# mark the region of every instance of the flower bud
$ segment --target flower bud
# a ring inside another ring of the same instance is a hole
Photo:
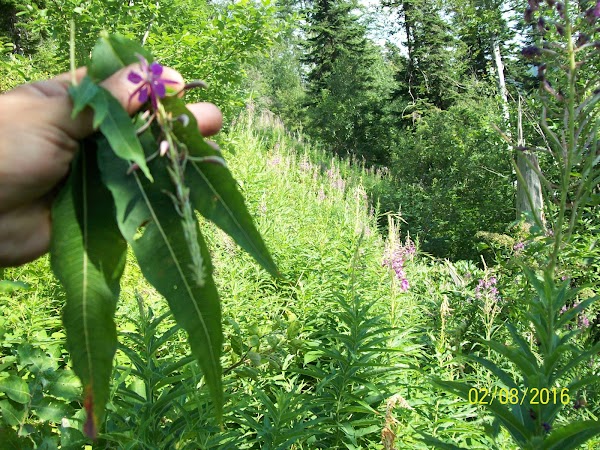
[[[563,3],[559,2],[557,2],[556,5],[556,10],[561,18],[564,19],[565,19],[565,8]]]
[[[556,2],[556,0],[546,0],[547,3],[549,7],[553,8]]]
[[[545,63],[540,65],[537,68],[537,75],[539,79],[544,80],[545,74],[547,67],[547,66]]]
[[[169,144],[168,141],[164,140],[161,140],[159,150],[160,156],[165,156],[169,148]]]
[[[576,43],[576,47],[580,47],[586,44],[589,40],[589,36],[583,33],[579,33]]]
[[[527,22],[531,22],[533,19],[533,11],[529,5],[525,10],[524,15],[524,21]]]
[[[537,0],[528,0],[528,4],[532,11],[533,12],[535,12],[539,10],[539,1]]]
[[[547,32],[546,23],[543,17],[541,17],[538,19],[537,26],[538,32],[543,35]]]
[[[521,52],[523,56],[523,57],[528,58],[528,59],[537,57],[541,55],[541,49],[535,46],[528,46],[523,48]]]
[[[182,114],[177,117],[177,120],[181,122],[183,126],[183,127],[187,127],[190,121],[189,116],[186,114]]]

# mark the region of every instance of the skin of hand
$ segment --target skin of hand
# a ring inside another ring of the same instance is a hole
[[[48,251],[51,233],[51,206],[58,187],[68,174],[71,162],[79,147],[78,141],[94,132],[92,125],[92,111],[88,108],[75,118],[71,119],[72,104],[67,90],[71,80],[71,74],[65,73],[53,79],[22,85],[0,96],[0,267],[15,266],[32,261]],[[139,71],[139,64],[134,64],[120,70],[101,83],[132,115],[141,106],[136,96],[129,98],[136,86],[126,79],[131,70]],[[189,110],[193,113],[203,136],[209,136],[218,132],[222,124],[222,114],[215,105],[208,103],[187,104]],[[184,85],[181,74],[165,66],[164,77],[178,82],[173,88],[178,92]],[[81,80],[87,71],[84,67],[75,72],[76,80]]]

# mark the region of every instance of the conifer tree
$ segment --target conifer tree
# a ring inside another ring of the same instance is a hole
[[[302,62],[307,66],[307,100],[305,104],[308,110],[309,122],[308,132],[326,143],[336,153],[342,155],[351,154],[372,162],[383,162],[385,158],[384,151],[373,141],[377,134],[374,129],[380,121],[375,117],[379,108],[375,91],[376,82],[373,67],[382,52],[366,39],[366,29],[354,12],[358,7],[356,0],[315,0],[307,15],[306,40],[305,46],[306,52]]]
[[[402,33],[407,56],[405,65],[396,75],[398,86],[394,97],[416,105],[424,103],[444,110],[450,106],[455,95],[455,63],[453,45],[453,38],[448,25],[441,14],[443,4],[440,0],[392,0],[383,2],[384,6],[390,7],[399,14],[398,28]]]

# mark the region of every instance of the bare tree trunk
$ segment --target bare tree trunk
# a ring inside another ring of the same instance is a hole
[[[525,214],[527,222],[532,225],[537,222],[540,226],[544,224],[543,207],[543,200],[540,180],[535,170],[539,170],[539,166],[537,156],[531,152],[526,153],[517,149],[517,167],[524,180],[517,180],[516,210],[517,219],[521,219],[522,215]],[[508,101],[508,91],[506,85],[504,74],[504,68],[497,36],[492,35],[492,46],[497,74],[499,91],[502,98],[502,103],[503,117],[508,128],[510,124],[510,117]],[[519,98],[518,110],[517,139],[517,145],[520,149],[525,147],[525,143],[523,135],[521,101]]]
[[[509,112],[508,99],[508,91],[506,85],[504,74],[504,67],[501,55],[500,47],[498,41],[497,36],[493,33],[491,38],[495,64],[497,73],[498,81],[498,86],[500,94],[502,98],[502,104],[503,116],[505,120],[507,127],[509,124],[510,116]]]
[[[158,13],[156,13],[149,22],[146,30],[142,38],[142,46],[145,45],[147,38],[148,40],[149,34],[150,32]],[[159,4],[159,0],[156,1],[156,7],[158,12]]]
[[[545,222],[543,211],[543,200],[540,180],[536,172],[539,168],[537,156],[534,153],[517,150],[517,167],[524,180],[517,182],[516,213],[519,220],[525,213],[527,223],[532,224],[538,223],[543,226]],[[519,148],[525,148],[525,141],[523,136],[521,100],[519,97],[518,112],[518,140],[517,144]]]

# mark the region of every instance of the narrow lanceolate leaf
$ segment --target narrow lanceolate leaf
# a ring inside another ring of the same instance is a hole
[[[110,144],[114,152],[122,159],[135,162],[141,169],[148,179],[153,180],[147,166],[143,149],[136,134],[136,130],[128,114],[118,101],[105,89],[93,83],[87,75],[82,80],[78,86],[69,86],[69,92],[74,104],[73,118],[87,106],[91,107],[94,111],[93,127],[99,128]]]
[[[113,203],[110,192],[100,183],[94,148],[86,148],[76,157],[67,183],[54,203],[52,214],[51,262],[53,271],[64,287],[67,299],[63,314],[63,320],[67,335],[67,346],[72,358],[73,368],[83,385],[87,418],[84,428],[88,436],[95,437],[103,414],[105,404],[108,400],[113,358],[118,344],[114,316],[119,290],[119,281],[124,269],[126,253],[126,242],[122,237],[115,221]]]
[[[178,324],[186,330],[192,351],[199,363],[213,398],[219,420],[222,414],[223,401],[220,357],[223,338],[222,337],[220,303],[212,275],[212,267],[208,250],[196,223],[196,233],[203,263],[205,276],[203,283],[198,283],[190,267],[194,261],[185,238],[183,219],[175,209],[172,198],[164,192],[174,193],[166,168],[166,158],[157,158],[150,163],[156,182],[150,183],[136,172],[127,175],[127,165],[117,158],[106,148],[100,148],[99,160],[103,181],[111,191],[116,205],[117,220],[122,233],[131,244],[143,274],[154,287],[166,298]]]
[[[579,448],[583,444],[595,436],[600,435],[600,421],[588,420],[586,421],[573,422],[552,432],[550,436],[545,440],[540,448],[546,450],[567,450]]]
[[[273,276],[278,277],[279,273],[263,240],[256,228],[245,204],[243,197],[237,188],[236,182],[226,166],[218,164],[213,160],[199,161],[192,158],[216,157],[220,156],[219,152],[206,144],[199,131],[194,117],[187,109],[183,101],[175,97],[170,97],[163,100],[164,108],[171,113],[173,117],[178,117],[184,114],[188,116],[190,122],[185,125],[179,121],[174,122],[174,131],[179,140],[185,143],[192,159],[187,164],[185,175],[187,183],[190,188],[190,198],[195,209],[226,232],[266,270]]]

